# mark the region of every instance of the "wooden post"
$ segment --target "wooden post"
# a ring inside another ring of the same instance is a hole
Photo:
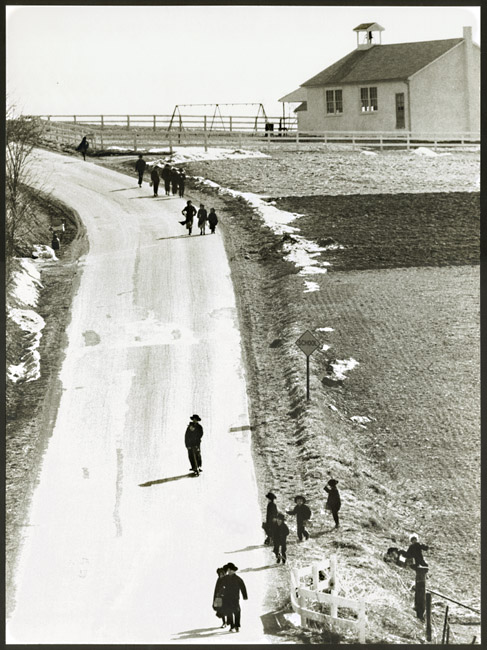
[[[77,122],[76,115],[74,115],[73,118],[75,125]]]
[[[408,132],[407,135],[407,151],[411,150],[410,149],[410,132]]]
[[[426,588],[426,575],[428,571],[427,567],[418,566],[416,569],[415,596],[415,608],[417,617],[423,621],[425,608]]]
[[[231,133],[232,131],[232,117],[230,114],[229,119],[229,129]]]
[[[432,632],[431,627],[431,610],[432,596],[430,592],[426,592],[426,640],[431,641]]]
[[[104,116],[102,115],[100,116],[101,120],[101,128],[103,131],[104,125]]]
[[[358,638],[359,644],[365,644],[365,626],[366,622],[365,609],[365,602],[360,600],[360,607],[358,613],[357,623],[358,631]]]
[[[131,116],[127,115],[127,130],[131,129],[130,128],[130,117]]]
[[[153,130],[156,131],[156,115],[154,115],[153,118]]]
[[[101,145],[102,151],[104,148],[103,131],[100,132]]]
[[[446,637],[445,644],[447,645],[449,644],[450,630],[450,626],[448,623],[446,631]]]
[[[336,596],[338,589],[336,575],[336,561],[337,557],[334,553],[330,558],[330,582],[332,587],[331,590],[331,596]],[[332,617],[337,618],[338,614],[338,608],[335,602],[333,601],[330,608],[330,613]]]
[[[137,133],[134,133],[134,151],[137,152]]]
[[[443,628],[442,637],[442,645],[446,644],[445,643],[446,634],[446,630],[448,623],[448,618],[449,606],[446,606],[445,613]]]
[[[312,589],[316,591],[318,591],[319,578],[319,571],[317,563],[312,564]]]
[[[299,150],[299,130],[296,130],[296,150]]]
[[[310,377],[309,362],[309,355],[306,355],[306,398],[308,402],[310,399],[310,382],[309,375]]]

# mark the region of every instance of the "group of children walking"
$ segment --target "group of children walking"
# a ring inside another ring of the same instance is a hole
[[[200,230],[200,235],[206,235],[206,223],[208,222],[211,233],[214,234],[218,220],[215,210],[215,208],[211,208],[209,215],[205,208],[204,204],[200,204],[198,212],[189,199],[182,211],[183,216],[185,216],[185,220],[178,223],[186,227],[188,231],[188,235],[191,235],[193,226],[193,221],[196,214],[198,222],[198,227]]]
[[[277,498],[274,493],[270,492],[265,495],[269,501],[267,506],[266,519],[262,525],[267,537],[264,542],[267,545],[273,545],[273,551],[276,557],[277,563],[285,564],[287,557],[287,537],[289,534],[289,529],[285,522],[285,515],[279,512],[275,502]],[[291,510],[286,510],[287,515],[296,515],[297,536],[299,541],[307,540],[309,536],[306,526],[311,517],[311,510],[306,504],[306,498],[301,495],[297,495],[294,500],[296,506]],[[339,520],[338,513],[341,507],[341,501],[337,486],[338,481],[335,479],[330,479],[324,489],[328,495],[326,509],[330,511],[333,516],[335,523],[335,528],[339,528]]]
[[[150,173],[150,185],[153,189],[154,197],[158,196],[159,183],[161,179],[164,181],[165,195],[170,196],[172,191],[173,196],[179,195],[182,199],[184,195],[186,174],[182,168],[173,167],[167,162],[162,169],[156,164],[152,165]],[[143,155],[139,154],[135,167],[138,174],[138,185],[142,188],[143,176],[148,166],[146,161],[143,159]]]

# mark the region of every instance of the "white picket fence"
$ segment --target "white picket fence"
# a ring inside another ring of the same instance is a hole
[[[360,644],[365,644],[365,630],[366,620],[365,601],[361,600],[357,601],[337,595],[338,585],[336,565],[336,555],[332,555],[330,559],[326,559],[309,567],[291,570],[291,602],[293,610],[300,615],[302,627],[312,627],[310,621],[326,626],[334,630],[356,632]],[[341,608],[355,613],[356,619],[341,615]],[[311,604],[319,604],[321,609],[328,609],[329,613],[310,608]],[[320,580],[320,570],[324,575],[324,580]]]

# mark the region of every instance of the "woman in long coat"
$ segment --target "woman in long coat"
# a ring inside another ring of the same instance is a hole
[[[224,614],[223,607],[224,582],[223,579],[226,573],[225,569],[223,567],[217,569],[218,578],[216,582],[214,591],[213,600],[213,608],[215,611],[217,617],[222,619],[222,628],[226,626],[226,615]]]
[[[171,173],[171,178],[172,194],[177,196],[178,192],[179,178],[179,174],[176,168],[172,168]]]

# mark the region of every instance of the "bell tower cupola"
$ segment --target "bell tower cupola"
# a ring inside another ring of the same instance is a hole
[[[377,23],[362,23],[353,30],[357,35],[357,49],[368,49],[373,46],[381,44],[381,33],[385,29]]]

